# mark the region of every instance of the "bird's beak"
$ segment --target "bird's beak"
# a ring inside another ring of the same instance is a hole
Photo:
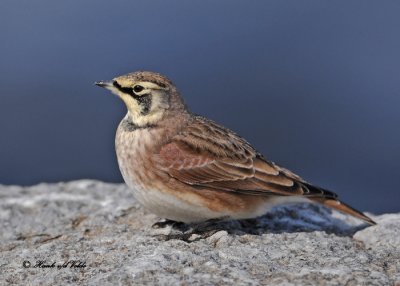
[[[99,82],[95,82],[94,84],[101,87],[106,88],[114,87],[113,86],[113,82],[111,81],[97,81]]]

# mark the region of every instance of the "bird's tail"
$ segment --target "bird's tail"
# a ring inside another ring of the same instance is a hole
[[[377,224],[372,219],[365,215],[361,212],[338,200],[333,198],[313,198],[312,200],[339,211],[353,216],[358,218],[364,221],[369,224],[373,225]]]

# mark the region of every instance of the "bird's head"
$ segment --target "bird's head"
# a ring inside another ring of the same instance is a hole
[[[101,81],[94,83],[97,85],[108,89],[122,99],[127,106],[129,118],[134,124],[139,126],[154,125],[163,118],[167,110],[174,109],[186,110],[184,104],[180,96],[172,82],[167,78],[157,73],[141,71],[131,73],[117,77],[110,81]]]

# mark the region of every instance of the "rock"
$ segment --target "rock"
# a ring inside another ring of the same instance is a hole
[[[316,205],[301,204],[276,208],[257,220],[217,222],[198,231],[178,230],[172,228],[159,230],[151,227],[159,219],[141,208],[125,185],[84,180],[57,184],[40,184],[32,187],[0,186],[0,246],[1,256],[0,285],[21,284],[41,285],[66,284],[113,285],[123,284],[204,285],[222,284],[245,285],[400,285],[400,214],[389,214],[373,217],[379,224],[368,228],[357,220]]]

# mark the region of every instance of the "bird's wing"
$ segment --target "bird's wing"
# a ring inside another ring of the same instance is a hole
[[[161,147],[160,151],[154,158],[158,168],[162,169],[175,179],[190,185],[207,187],[217,190],[229,191],[255,195],[267,195],[271,194],[287,196],[292,195],[301,195],[313,198],[336,198],[336,194],[309,184],[293,173],[265,159],[245,140],[231,131],[211,121],[201,117],[195,117],[181,132]]]

